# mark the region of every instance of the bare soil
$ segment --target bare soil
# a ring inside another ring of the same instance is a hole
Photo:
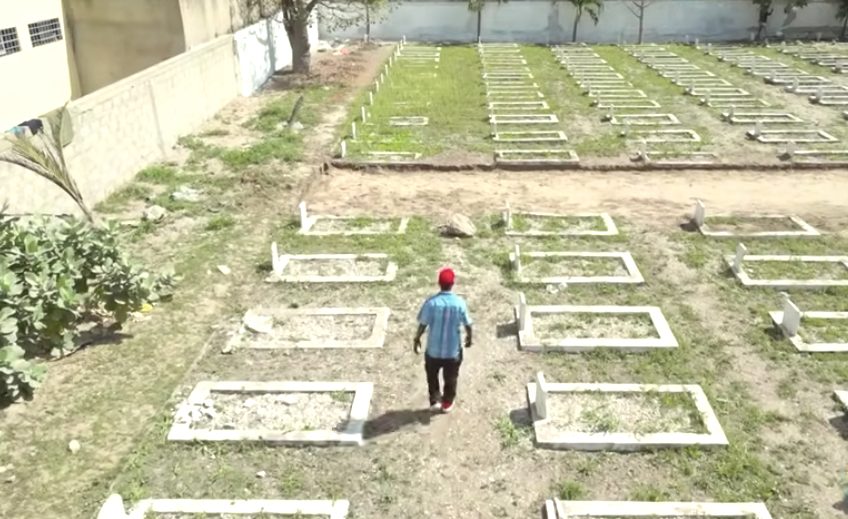
[[[533,315],[532,320],[534,333],[542,340],[554,340],[566,338],[654,338],[659,337],[649,315],[623,314],[567,313],[545,313]]]
[[[191,427],[197,429],[232,429],[236,430],[255,429],[280,431],[343,430],[348,419],[352,397],[351,393],[290,393],[246,394],[214,393],[210,396],[211,404],[200,418],[191,422]]]

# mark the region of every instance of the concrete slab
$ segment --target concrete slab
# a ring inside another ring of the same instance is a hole
[[[723,97],[735,97],[744,96],[746,97],[752,95],[747,90],[736,87],[700,87],[696,86],[693,88],[686,88],[686,95],[697,96],[704,96],[708,94],[712,97],[718,98]]]
[[[848,256],[785,255],[748,255],[744,252],[740,253],[737,249],[737,255],[725,255],[725,261],[743,286],[752,287],[766,287],[780,289],[804,288],[809,289],[816,289],[832,287],[848,287],[848,279],[752,279],[745,270],[744,262],[768,261],[777,262],[803,262],[832,263],[843,266],[848,272]]]
[[[779,156],[782,160],[789,160],[796,163],[809,164],[842,164],[848,166],[848,149],[838,150],[831,149],[825,150],[811,150],[795,150],[782,152]]]
[[[626,451],[650,450],[664,448],[679,448],[691,446],[710,447],[725,446],[729,443],[707,398],[701,387],[697,385],[614,384],[576,383],[546,383],[544,389],[548,394],[563,393],[596,393],[617,394],[640,393],[662,393],[685,394],[691,398],[698,412],[701,421],[707,432],[703,433],[668,432],[641,434],[634,432],[581,432],[571,431],[551,432],[548,424],[552,421],[552,417],[541,418],[536,408],[537,398],[537,385],[532,383],[527,385],[527,396],[535,433],[536,446],[543,448],[589,451]]]
[[[247,349],[269,350],[282,349],[367,349],[380,348],[384,346],[389,319],[391,312],[388,307],[348,307],[326,308],[299,308],[260,307],[248,311],[238,329],[227,342],[226,350]],[[274,339],[275,330],[285,334],[286,323],[293,319],[338,317],[343,319],[350,316],[373,316],[374,323],[369,334],[365,337],[354,339],[340,339],[331,337],[315,338],[304,337],[296,340]],[[264,317],[273,322],[267,333],[258,333],[250,328],[248,324],[257,318],[261,319]]]
[[[388,163],[395,162],[401,162],[407,160],[417,160],[423,155],[418,152],[396,151],[369,151],[364,154],[373,159],[380,161],[384,161]]]
[[[510,132],[498,132],[493,135],[493,142],[516,143],[527,142],[565,142],[568,140],[564,131],[512,131]]]
[[[271,282],[300,283],[348,283],[389,282],[396,278],[398,268],[396,263],[389,261],[388,255],[379,253],[349,254],[315,254],[299,255],[277,254],[276,241],[272,246],[272,273],[266,281]],[[286,273],[286,269],[294,262],[325,261],[336,261],[347,262],[361,260],[386,261],[386,269],[384,274],[375,276],[367,275],[291,275]]]
[[[547,501],[545,506],[547,519],[662,519],[772,519],[771,515],[764,504],[760,503],[676,502],[600,501],[569,501],[556,499]]]
[[[702,201],[697,200],[693,212],[692,221],[702,235],[710,237],[787,237],[820,236],[819,231],[799,217],[794,215],[769,214],[759,215],[718,215],[718,217],[732,217],[739,220],[752,219],[765,219],[777,221],[784,221],[787,229],[779,231],[750,231],[746,232],[718,231],[714,230],[709,226],[705,206]]]
[[[168,441],[215,441],[260,442],[285,445],[364,445],[362,434],[367,417],[373,392],[373,383],[276,381],[265,382],[247,381],[200,381],[177,412],[168,436]],[[191,409],[202,409],[213,393],[236,394],[265,394],[322,393],[337,393],[342,392],[354,394],[347,423],[343,430],[318,430],[296,431],[276,430],[271,428],[255,429],[210,429],[192,428]]]
[[[767,107],[772,106],[766,101],[760,98],[749,97],[745,98],[723,98],[707,100],[706,98],[700,99],[700,104],[702,104],[714,108],[728,108],[732,107],[739,108],[754,108]]]
[[[316,500],[216,499],[143,499],[130,509],[126,511],[123,499],[115,493],[107,501],[98,513],[97,519],[144,519],[162,515],[211,517],[216,516],[226,516],[234,519],[240,516],[251,517],[261,516],[268,519],[283,519],[293,517],[328,519],[345,519],[348,515],[350,506],[348,500]]]
[[[606,99],[624,98],[628,99],[647,98],[646,93],[640,89],[602,89],[598,89],[588,92],[588,96]]]
[[[522,253],[516,244],[516,251],[510,254],[510,260],[516,275],[516,280],[520,283],[543,284],[642,284],[644,280],[630,252],[528,252]],[[627,273],[623,275],[603,276],[547,276],[536,278],[530,278],[522,274],[521,257],[538,258],[566,258],[579,259],[583,258],[594,259],[602,258],[620,261]]]
[[[548,305],[536,306],[523,304],[523,297],[514,311],[519,325],[518,337],[520,350],[535,352],[553,352],[576,353],[598,350],[614,350],[632,353],[644,352],[659,349],[678,348],[678,343],[660,308],[651,306],[614,306]],[[550,314],[592,314],[615,315],[643,315],[651,319],[657,337],[632,338],[615,336],[591,338],[566,336],[554,339],[544,340],[536,336],[533,321],[533,314],[537,315]],[[525,319],[518,319],[523,314]]]

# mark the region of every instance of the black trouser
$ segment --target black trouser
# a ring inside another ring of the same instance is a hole
[[[430,404],[432,405],[440,401],[450,402],[454,402],[456,394],[459,371],[462,360],[462,354],[461,351],[458,359],[443,359],[435,358],[425,355],[425,368],[428,386]],[[444,387],[444,393],[440,390],[439,371],[443,369]]]

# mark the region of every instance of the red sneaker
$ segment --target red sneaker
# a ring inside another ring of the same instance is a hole
[[[443,401],[441,407],[441,411],[446,414],[451,412],[452,411],[454,407],[454,403],[452,402],[447,401]]]

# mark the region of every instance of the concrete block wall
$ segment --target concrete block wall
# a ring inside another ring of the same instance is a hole
[[[645,12],[644,42],[681,41],[687,36],[705,41],[747,40],[758,25],[756,7],[748,0],[655,0]],[[482,14],[482,40],[487,41],[519,41],[544,44],[570,42],[575,11],[570,3],[545,0],[516,0],[502,3],[486,2]],[[470,42],[476,38],[477,14],[468,10],[465,2],[441,0],[408,0],[401,3],[382,20],[372,25],[372,38],[396,40],[405,35],[408,39],[422,41]],[[840,32],[836,18],[837,3],[825,0],[811,0],[808,5],[790,15],[784,14],[785,0],[775,0],[774,14],[770,17],[767,34],[772,37],[782,33],[791,38],[814,37],[820,32],[824,38],[832,38]],[[635,42],[638,34],[638,20],[627,8],[630,2],[623,0],[607,0],[598,25],[594,27],[588,15],[583,16],[578,29],[578,41],[601,43]],[[361,39],[365,33],[363,24],[339,30],[328,23],[321,26],[320,34],[322,39],[343,38]]]

